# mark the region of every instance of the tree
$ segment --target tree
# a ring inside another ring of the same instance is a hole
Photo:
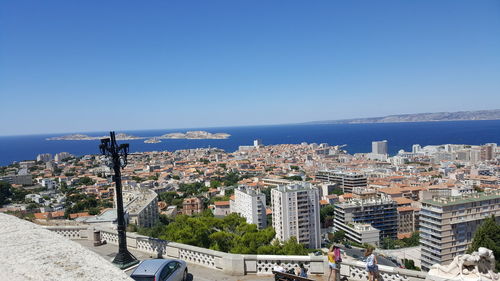
[[[11,190],[11,185],[8,183],[1,181],[0,182],[0,207],[7,203],[8,203],[8,198],[12,195]]]
[[[333,220],[334,214],[334,209],[335,209],[333,205],[326,205],[326,206],[321,208],[320,211],[320,222],[324,225],[327,220]]]
[[[401,241],[404,243],[404,247],[412,247],[419,246],[420,244],[419,239],[420,241],[420,235],[418,231],[414,232],[412,234],[409,238],[403,238]]]
[[[491,215],[491,217],[486,218],[478,228],[475,233],[471,244],[467,251],[469,254],[479,249],[479,247],[484,247],[492,250],[496,259],[496,270],[499,271],[500,269],[500,224],[496,222],[495,217]]]
[[[94,185],[95,183],[95,181],[88,177],[84,177],[80,178],[77,182],[76,185]]]
[[[340,243],[344,241],[345,239],[345,231],[341,230],[336,231],[333,235],[332,240],[332,241],[336,243]]]

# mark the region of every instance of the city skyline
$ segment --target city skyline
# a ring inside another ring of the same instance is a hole
[[[135,5],[115,2],[78,4],[55,1],[41,3],[33,2],[26,3],[4,3],[0,13],[0,89],[2,104],[1,118],[0,135],[107,131],[111,122],[116,130],[175,128],[200,128],[234,126],[283,124],[322,120],[370,117],[406,113],[476,110],[500,108],[499,90],[500,36],[499,4],[494,1],[459,3],[455,1],[421,1],[417,3],[371,2],[357,3],[318,2],[314,4],[253,2],[249,3],[220,2],[214,3],[154,3]]]

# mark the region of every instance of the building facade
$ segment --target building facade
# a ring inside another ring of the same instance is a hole
[[[317,180],[324,182],[329,182],[338,184],[341,189],[346,193],[352,193],[354,187],[367,187],[367,179],[366,175],[361,174],[353,172],[334,171],[330,170],[323,171],[318,171],[315,176]]]
[[[317,188],[309,183],[302,182],[288,185],[283,185],[271,190],[271,201],[273,216],[272,224],[276,232],[276,237],[282,241],[288,240],[292,237],[296,237],[298,242],[303,244],[311,248],[320,248],[320,233],[319,193]]]
[[[387,140],[382,140],[384,141],[373,141],[372,144],[372,153],[375,154],[384,154],[382,155],[388,154],[388,145]]]
[[[383,196],[366,199],[359,199],[357,198],[335,205],[334,231],[343,230],[345,231],[348,238],[352,240],[356,240],[354,236],[349,235],[349,230],[354,223],[368,224],[379,230],[379,239],[382,240],[387,237],[394,239],[397,239],[398,223],[397,203],[388,196]]]
[[[432,265],[438,263],[442,265],[448,264],[458,255],[465,254],[472,241],[475,232],[484,219],[493,215],[500,223],[500,190],[494,191],[428,200],[423,200],[420,216],[420,223],[419,228],[420,232],[421,254],[422,269],[428,271]]]
[[[230,205],[231,213],[237,213],[244,217],[248,223],[252,224],[256,224],[259,229],[267,228],[266,205],[266,198],[265,194],[261,193],[254,189],[250,188],[246,186],[241,186],[236,188],[234,192],[234,201],[232,200]]]

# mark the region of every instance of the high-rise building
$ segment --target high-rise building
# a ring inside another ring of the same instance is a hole
[[[41,154],[37,155],[36,161],[37,160],[39,162],[48,162],[52,160],[52,154],[48,153],[44,153],[46,154]]]
[[[388,145],[387,140],[382,140],[384,141],[373,141],[372,144],[372,153],[375,154],[384,154],[382,155],[388,154]]]
[[[231,200],[230,207],[231,213],[237,213],[244,217],[248,223],[252,224],[256,224],[259,229],[267,228],[266,205],[266,198],[265,194],[259,192],[254,189],[250,188],[246,186],[241,186],[236,188],[234,192],[234,200]]]
[[[259,147],[263,145],[262,142],[262,140],[261,139],[257,139],[253,141],[254,147]]]
[[[422,208],[420,212],[420,223],[419,228],[420,232],[421,254],[422,269],[429,270],[432,265],[437,263],[444,265],[448,264],[458,255],[464,254],[470,245],[474,236],[475,231],[484,219],[493,215],[500,224],[500,190],[494,190],[489,192],[470,194],[452,197],[441,197],[437,199],[424,200],[422,203]]]
[[[355,223],[368,224],[380,231],[379,236],[380,240],[388,237],[393,239],[397,239],[398,223],[397,203],[388,196],[381,193],[381,197],[374,197],[366,199],[360,199],[356,198],[342,203],[335,204],[334,231],[342,230],[345,231],[347,237],[355,241],[355,236],[350,234],[354,233],[351,226]]]
[[[334,171],[328,170],[323,171],[318,171],[315,176],[317,180],[324,182],[329,182],[338,184],[341,189],[346,193],[352,193],[354,187],[367,187],[367,178],[365,175],[353,172]]]
[[[273,216],[272,224],[276,232],[276,237],[282,241],[288,240],[292,237],[296,237],[298,242],[304,244],[310,248],[320,248],[320,233],[319,193],[317,188],[309,183],[302,182],[288,185],[283,185],[271,190],[271,200]]]

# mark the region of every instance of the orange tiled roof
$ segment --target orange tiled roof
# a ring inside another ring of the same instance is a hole
[[[78,213],[70,214],[70,218],[72,219],[80,217],[87,217],[91,215],[87,212],[80,212],[82,213]]]
[[[409,204],[410,204],[414,201],[413,200],[403,197],[395,197],[397,198],[392,198],[392,200],[396,201],[398,205]]]
[[[228,206],[230,205],[230,201],[216,201],[214,202],[215,206]]]
[[[397,210],[399,212],[411,211],[415,211],[415,208],[410,206],[406,206],[402,207],[398,207]]]

